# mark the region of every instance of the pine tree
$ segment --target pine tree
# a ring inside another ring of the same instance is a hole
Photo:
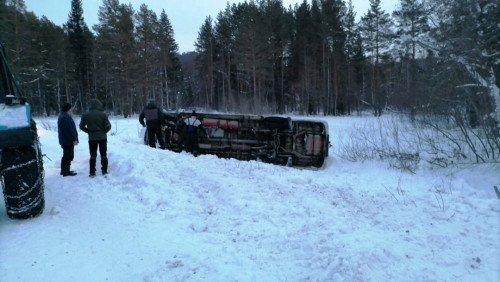
[[[361,33],[365,50],[368,56],[371,60],[371,86],[370,84],[371,102],[376,116],[380,116],[387,99],[387,94],[383,92],[381,85],[381,68],[380,64],[383,56],[389,52],[392,35],[391,27],[392,23],[388,14],[380,8],[380,0],[370,0],[370,8],[366,14],[361,19]]]
[[[330,106],[330,110],[326,113],[337,115],[339,114],[338,110],[342,110],[346,100],[346,91],[340,91],[345,89],[342,82],[347,78],[345,50],[346,36],[342,23],[342,19],[345,8],[343,1],[333,0],[322,0],[322,6],[323,19],[326,31],[326,45],[329,57],[328,62],[331,62],[331,66],[329,67],[328,84],[332,86],[333,97],[327,101]]]
[[[313,43],[318,42],[317,37],[319,27],[313,25],[311,9],[307,2],[303,1],[301,5],[296,7],[294,14],[294,25],[295,35],[292,42],[292,68],[291,79],[293,83],[290,95],[292,99],[289,104],[289,111],[295,111],[308,114],[312,110],[311,101],[311,95],[313,71],[314,70],[312,56]],[[318,4],[313,1],[313,4],[318,5]]]
[[[134,67],[137,63],[137,57],[133,32],[134,30],[133,17],[134,11],[130,5],[119,4],[118,0],[103,0],[103,5],[99,7],[98,16],[99,23],[93,27],[97,34],[96,43],[96,55],[100,63],[97,65],[99,73],[99,79],[98,83],[103,96],[111,101],[112,107],[117,113],[121,113],[126,117],[135,112],[138,112],[145,101],[138,101],[136,96],[137,90],[132,82],[135,71]]]
[[[354,7],[352,4],[352,0],[349,0],[345,13],[342,19],[342,24],[346,37],[344,47],[346,58],[347,66],[346,89],[346,95],[344,103],[345,103],[347,114],[351,114],[352,107],[358,108],[358,104],[361,98],[362,94],[359,90],[359,86],[362,82],[362,77],[363,51],[360,43],[361,41],[358,27],[355,21],[356,14],[354,11]]]
[[[233,94],[232,71],[233,73],[233,53],[235,46],[234,32],[235,34],[234,21],[231,7],[228,3],[225,10],[220,12],[217,17],[217,21],[214,28],[215,30],[215,34],[216,48],[220,54],[215,62],[215,68],[216,76],[220,77],[218,85],[221,90],[220,101],[221,110],[229,111],[229,109],[236,108],[238,101],[236,100],[237,96]],[[234,3],[232,8],[235,8]]]
[[[64,88],[66,74],[65,71],[67,46],[69,45],[68,38],[65,34],[63,28],[56,25],[43,16],[32,40],[36,42],[36,52],[40,56],[34,57],[40,60],[33,60],[38,64],[36,68],[33,68],[33,77],[30,81],[37,81],[32,85],[34,90],[29,92],[32,93],[32,105],[36,105],[39,114],[44,113],[48,116],[59,113],[61,104],[66,101],[68,96]],[[36,97],[39,99],[34,99]]]
[[[162,77],[161,86],[162,84],[162,105],[167,108],[172,109],[178,109],[180,105],[177,105],[177,94],[182,92],[182,75],[181,66],[178,55],[178,45],[174,38],[174,32],[165,10],[163,10],[160,16],[158,40],[158,46],[160,54],[160,64],[159,66]]]
[[[93,37],[84,20],[82,4],[81,0],[71,0],[71,10],[69,14],[69,18],[65,26],[68,34],[70,47],[70,53],[72,56],[72,61],[70,73],[74,71],[76,86],[75,88],[78,100],[82,106],[81,109],[84,110],[87,102],[91,96],[91,85],[92,87],[91,71],[92,61],[91,63],[92,45]],[[71,97],[67,96],[67,102],[71,102]]]
[[[393,13],[393,18],[395,19],[396,35],[395,41],[401,49],[404,55],[408,55],[412,60],[416,59],[419,43],[427,37],[429,29],[427,12],[423,2],[423,0],[400,0],[400,8],[395,10]]]
[[[402,66],[402,78],[405,81],[403,94],[407,97],[407,104],[412,107],[413,113],[420,103],[422,103],[418,96],[422,91],[416,83],[417,67],[416,63],[417,51],[420,53],[420,57],[424,57],[422,53],[423,49],[420,43],[427,40],[429,29],[427,12],[424,5],[423,1],[407,0],[400,0],[400,8],[393,11],[393,17],[395,21],[396,30],[395,47],[391,47],[398,52]]]
[[[213,104],[214,86],[213,74],[214,74],[214,42],[214,31],[212,18],[208,16],[199,31],[197,40],[195,44],[196,48],[197,56],[196,60],[199,68],[199,76],[201,80],[201,90],[204,95],[199,97],[198,101],[200,104],[204,103],[206,108],[211,108]]]
[[[285,11],[280,0],[267,0],[260,3],[260,10],[263,15],[264,23],[269,31],[267,43],[269,44],[266,49],[267,53],[263,62],[263,66],[265,75],[265,90],[264,101],[267,109],[272,112],[281,112],[283,107],[281,105],[284,93],[284,83],[285,53],[290,43],[289,39],[292,33],[288,28],[289,16]]]
[[[157,76],[160,59],[159,40],[158,36],[159,30],[159,25],[157,17],[153,10],[148,9],[147,5],[142,4],[139,10],[135,16],[136,25],[135,32],[135,38],[137,49],[138,62],[136,75],[134,77],[135,82],[139,85],[141,85],[141,89],[139,97],[139,101],[147,101],[147,99],[156,99],[156,95],[162,93],[157,88],[160,84],[160,78]]]
[[[487,132],[492,135],[492,140],[499,140],[500,116],[500,96],[499,83],[500,68],[498,63],[500,59],[500,27],[497,22],[500,15],[500,6],[498,1],[478,0],[461,0],[450,3],[441,1],[433,2],[432,12],[434,10],[433,19],[439,23],[432,30],[433,37],[436,41],[426,46],[438,51],[441,58],[447,62],[448,66],[444,71],[448,73],[453,69],[467,73],[467,79],[454,79],[451,86],[454,93],[464,93],[456,97],[456,103],[467,110],[466,114],[471,126],[487,126]],[[496,147],[500,148],[500,142],[496,142]]]
[[[266,102],[266,86],[267,80],[271,74],[269,67],[269,40],[271,37],[271,32],[266,25],[265,16],[263,10],[263,6],[258,6],[254,1],[242,3],[238,5],[235,16],[237,21],[235,39],[236,44],[234,54],[235,54],[234,61],[237,66],[237,83],[239,86],[239,93],[245,93],[244,99],[240,105],[247,107],[239,109],[243,111],[258,111],[260,112],[267,111]]]

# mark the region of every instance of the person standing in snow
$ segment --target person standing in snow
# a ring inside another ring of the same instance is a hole
[[[89,176],[93,178],[96,174],[96,168],[97,150],[99,149],[101,160],[101,171],[104,176],[108,173],[107,142],[107,132],[111,130],[111,125],[107,115],[103,111],[102,103],[96,99],[92,99],[90,102],[90,107],[89,111],[83,114],[79,126],[80,129],[88,134],[90,158],[89,163],[90,172]]]
[[[185,120],[187,119],[187,115],[185,112],[181,112],[179,115],[178,120],[176,124],[176,132],[178,135],[178,143],[180,151],[184,150],[185,149],[186,131],[186,125]]]
[[[150,99],[147,104],[147,105],[140,114],[139,119],[140,124],[147,129],[148,138],[149,146],[156,149],[156,138],[158,141],[162,150],[166,148],[162,133],[165,129],[166,123],[162,113],[156,106],[154,100]]]
[[[61,112],[58,118],[58,135],[59,143],[63,150],[63,155],[61,159],[61,169],[60,174],[64,176],[74,176],[78,174],[70,169],[71,163],[74,158],[74,147],[79,143],[78,139],[78,135],[75,123],[72,117],[72,105],[68,103],[64,103],[61,107]]]
[[[192,153],[196,158],[199,154],[199,132],[203,132],[207,136],[206,132],[203,127],[201,121],[197,119],[197,115],[194,109],[190,118],[185,119],[186,131],[186,137],[185,141],[186,151]]]

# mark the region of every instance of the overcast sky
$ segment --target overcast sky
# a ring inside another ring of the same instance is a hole
[[[220,11],[224,10],[228,2],[231,4],[245,1],[211,0],[119,0],[120,3],[131,3],[134,9],[138,11],[141,4],[145,4],[159,16],[164,8],[173,27],[175,39],[179,46],[180,53],[194,51],[194,42],[196,41],[199,29],[205,20],[207,16],[211,16],[214,20]],[[25,0],[27,10],[34,12],[39,18],[43,15],[56,24],[62,26],[68,19],[68,15],[70,11],[71,0]],[[82,0],[85,22],[91,30],[93,25],[97,23],[97,17],[98,9],[102,4],[104,0]],[[369,0],[353,0],[353,4],[357,13],[357,18],[365,14],[369,8]],[[399,0],[381,0],[382,9],[391,14]],[[283,5],[287,7],[298,3],[302,3],[302,0],[283,0]]]

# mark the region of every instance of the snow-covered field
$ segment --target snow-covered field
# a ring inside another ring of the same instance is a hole
[[[141,144],[138,135],[140,128],[137,119],[111,118],[113,128],[108,136],[109,176],[88,177],[88,147],[86,134],[80,131],[80,144],[76,148],[72,169],[79,173],[74,177],[59,176],[61,152],[57,139],[56,118],[37,119],[44,155],[46,209],[41,216],[28,220],[10,220],[7,216],[4,203],[0,203],[0,282],[32,281],[358,281],[500,281],[500,202],[493,190],[494,185],[500,187],[500,165],[493,164],[431,169],[423,162],[415,174],[392,169],[385,163],[376,161],[350,162],[339,158],[336,144],[355,123],[364,123],[372,117],[320,117],[329,123],[331,147],[327,166],[322,170],[304,170],[261,163],[222,159],[205,155],[195,158],[188,154],[153,149]]]

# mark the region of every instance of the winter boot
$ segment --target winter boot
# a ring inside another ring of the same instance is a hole
[[[108,158],[105,156],[101,156],[101,170],[103,175],[106,175],[108,172]]]
[[[89,176],[95,176],[96,170],[96,158],[92,158],[92,156],[89,161],[89,165],[90,171]]]

